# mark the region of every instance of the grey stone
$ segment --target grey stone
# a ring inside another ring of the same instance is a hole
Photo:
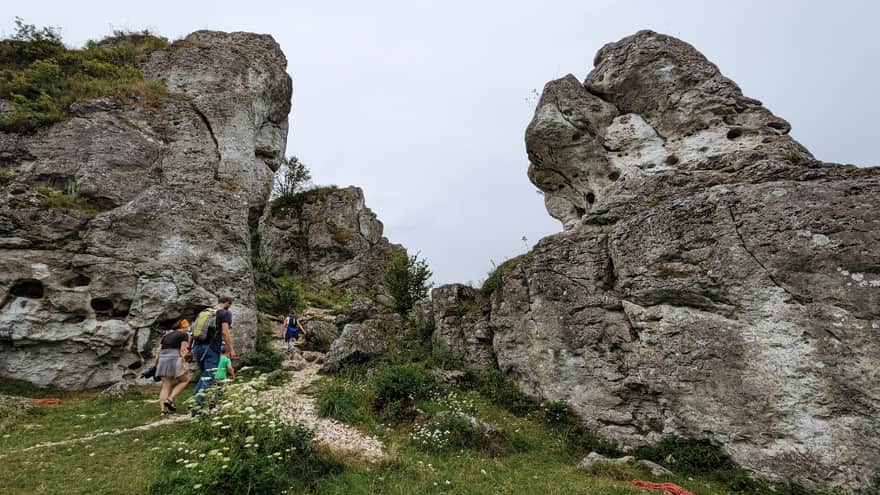
[[[403,318],[398,314],[379,313],[372,318],[359,323],[349,323],[345,325],[339,337],[332,342],[330,350],[325,357],[321,372],[332,372],[337,370],[345,363],[363,361],[383,355],[388,351],[388,343],[401,337],[406,328],[406,324]]]
[[[481,299],[475,289],[461,284],[450,284],[433,289],[431,296],[435,329],[432,338],[434,352],[447,352],[460,359],[464,366],[471,369],[484,369],[495,365],[495,358],[492,346],[492,331],[489,319],[489,302]]]
[[[647,460],[642,459],[637,462],[648,468],[653,476],[670,476],[675,474],[673,472],[658,464],[654,462]]]
[[[467,372],[456,370],[433,369],[429,372],[435,379],[442,383],[462,383],[468,376]]]
[[[304,192],[295,204],[268,208],[260,223],[261,240],[260,255],[275,269],[300,275],[315,283],[326,283],[337,289],[348,288],[380,294],[385,292],[383,276],[390,255],[395,246],[382,236],[383,226],[372,211],[365,206],[363,191],[357,187],[338,188],[334,187],[322,187]]]
[[[281,364],[281,369],[287,371],[299,371],[307,367],[308,363],[306,359],[302,355],[298,353],[291,353],[287,355],[287,357]]]
[[[126,370],[147,361],[156,338],[174,319],[190,317],[225,293],[235,298],[233,332],[237,353],[252,350],[256,328],[256,308],[250,262],[249,224],[256,225],[285,146],[291,84],[284,55],[270,36],[199,31],[150,56],[141,69],[147,78],[164,81],[174,96],[145,104],[122,105],[108,98],[77,102],[70,118],[31,135],[0,133],[1,159],[16,180],[0,192],[0,237],[4,238],[0,260],[0,376],[71,389],[102,386],[120,381]],[[38,188],[47,185],[62,190],[79,183],[77,194],[91,209],[47,207]]]
[[[98,395],[99,398],[114,399],[119,399],[125,396],[131,388],[132,383],[127,380],[122,380],[102,390]]]
[[[670,435],[710,441],[723,448],[738,463],[761,476],[831,491],[876,490],[880,463],[880,384],[874,377],[880,365],[880,224],[875,199],[880,196],[880,170],[819,162],[788,134],[791,127],[741,90],[689,44],[645,30],[601,49],[584,86],[571,76],[547,84],[526,135],[531,180],[544,191],[548,212],[562,222],[564,231],[541,240],[519,263],[504,272],[501,291],[493,298],[489,319],[497,365],[527,394],[542,401],[568,401],[593,430],[630,448]]]

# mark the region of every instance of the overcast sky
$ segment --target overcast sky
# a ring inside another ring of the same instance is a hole
[[[152,0],[148,2],[100,1],[83,2],[34,0],[5,7],[4,34],[12,33],[14,15],[32,24],[60,26],[65,42],[76,47],[118,29],[137,30],[148,28],[173,40],[199,29],[272,33],[286,54],[294,86],[288,153],[308,163],[318,184],[357,185],[364,189],[367,203],[385,224],[385,236],[428,258],[437,283],[481,281],[492,265],[523,252],[543,236],[559,231],[562,227],[547,214],[535,187],[529,182],[523,136],[541,88],[548,81],[571,73],[583,80],[599,47],[644,28],[680,37],[698,48],[750,96],[761,100],[773,112],[793,123],[792,133],[821,160],[877,166],[880,64],[880,3],[867,0],[823,2],[740,0],[736,2],[676,1],[441,1],[216,1]]]

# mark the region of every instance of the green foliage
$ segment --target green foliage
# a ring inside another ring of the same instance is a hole
[[[300,344],[300,349],[306,351],[312,351],[325,353],[329,352],[332,342],[329,336],[322,334],[312,332],[308,332],[304,335],[302,344]]]
[[[9,184],[14,180],[15,176],[13,173],[6,169],[0,169],[0,186],[4,186]]]
[[[389,420],[399,422],[411,419],[414,414],[413,409],[415,401],[426,398],[434,386],[434,379],[423,368],[410,364],[404,364],[385,367],[380,369],[373,378],[372,385],[374,389],[373,408],[384,415]]]
[[[685,278],[689,277],[693,274],[684,270],[680,270],[669,264],[663,263],[657,264],[657,276],[660,278]]]
[[[787,148],[784,155],[785,159],[791,162],[795,163],[799,162],[802,158],[800,151],[796,147],[792,146],[792,147]]]
[[[167,40],[148,34],[116,38],[112,44],[89,42],[84,50],[69,50],[64,46],[56,29],[47,27],[39,29],[16,18],[16,33],[8,39],[0,40],[0,98],[12,101],[14,111],[0,119],[0,131],[28,132],[62,120],[68,115],[71,104],[79,100],[108,96],[123,102],[150,106],[168,94],[160,83],[145,81],[135,64],[153,50],[167,45]]]
[[[311,175],[307,165],[294,156],[284,160],[282,167],[283,171],[280,178],[275,182],[273,192],[279,202],[283,203],[289,201],[306,188],[311,180]]]
[[[286,275],[275,278],[262,279],[265,275],[261,274],[254,276],[261,278],[256,295],[258,310],[277,315],[287,314],[292,310],[299,312],[305,308],[306,300],[303,284],[297,276]]]
[[[345,311],[352,303],[357,292],[350,288],[342,290],[333,287],[326,282],[315,287],[314,285],[306,288],[304,296],[308,305],[314,307],[332,310],[338,312]]]
[[[527,444],[521,436],[513,436],[501,430],[485,430],[473,424],[460,414],[444,414],[433,418],[429,422],[416,426],[410,435],[410,439],[416,448],[424,451],[437,453],[467,449],[477,451],[492,456],[499,456],[526,449]]]
[[[355,423],[363,421],[368,417],[368,407],[371,402],[364,386],[348,381],[334,381],[327,385],[321,387],[316,399],[318,414],[322,417],[330,417],[348,423]]]
[[[291,377],[290,373],[284,370],[278,369],[275,370],[267,373],[265,378],[266,380],[266,385],[274,387],[284,385],[290,381]]]
[[[79,195],[79,184],[72,181],[68,183],[67,192],[63,192],[51,187],[39,187],[35,190],[39,196],[41,205],[48,208],[58,208],[78,211],[90,216],[96,216],[101,210]]]
[[[258,326],[254,351],[245,354],[241,356],[236,364],[237,366],[254,368],[263,372],[273,372],[278,370],[284,357],[271,346],[273,336],[271,322],[264,317],[258,315]]]
[[[276,213],[282,209],[288,208],[296,210],[301,209],[303,204],[307,202],[315,202],[322,201],[330,194],[340,190],[337,186],[332,185],[330,186],[323,186],[305,190],[300,190],[291,195],[279,195],[270,202],[271,212]]]
[[[493,264],[493,269],[488,274],[486,279],[482,284],[480,288],[480,294],[485,297],[489,297],[496,291],[500,289],[502,285],[502,272],[501,268]]]
[[[494,403],[504,408],[517,415],[523,415],[533,411],[538,407],[535,401],[521,392],[515,384],[508,380],[500,370],[494,368],[483,370],[473,374],[471,382],[480,393],[488,398]]]
[[[310,489],[317,479],[338,468],[321,458],[312,446],[312,433],[303,426],[285,424],[275,417],[269,404],[253,404],[252,397],[265,386],[265,377],[248,382],[224,384],[224,394],[212,415],[192,421],[183,440],[172,445],[177,447],[158,456],[148,494],[188,494],[199,490],[214,493],[276,494],[292,488],[300,490]]]
[[[654,444],[637,448],[630,453],[639,458],[649,460],[666,465],[677,472],[685,474],[699,475],[721,470],[726,470],[736,467],[730,457],[717,446],[713,445],[706,441],[689,440],[671,437],[664,439]],[[674,464],[670,464],[665,460],[670,456],[675,460]]]
[[[541,412],[545,424],[560,435],[568,452],[582,457],[590,452],[597,452],[605,456],[616,457],[623,454],[615,442],[602,439],[584,425],[583,421],[569,404],[559,401],[543,405]]]
[[[428,281],[432,274],[428,267],[426,260],[419,258],[418,253],[409,257],[405,251],[396,250],[392,252],[384,277],[384,281],[394,300],[394,309],[402,314],[406,313],[419,301],[427,297],[429,289],[434,285]]]

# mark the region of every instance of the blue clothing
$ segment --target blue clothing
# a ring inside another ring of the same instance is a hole
[[[201,371],[201,376],[194,390],[195,400],[197,407],[201,407],[204,400],[205,391],[214,385],[214,376],[218,367],[220,356],[219,352],[215,352],[210,345],[202,344],[196,344],[193,348],[193,355],[198,364]]]
[[[231,311],[224,309],[219,309],[216,314],[216,331],[211,340],[210,344],[210,348],[219,355],[221,351],[221,345],[223,341],[222,328],[223,322],[228,323],[231,329],[232,323],[232,315]]]
[[[291,328],[292,327],[288,327],[285,333],[284,339],[286,343],[292,339],[297,340],[299,339],[299,329],[295,327]]]

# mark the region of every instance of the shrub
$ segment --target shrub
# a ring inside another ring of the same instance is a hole
[[[275,182],[273,189],[274,196],[282,203],[290,201],[295,196],[306,188],[311,180],[311,175],[307,166],[296,157],[292,156],[284,161],[283,166],[279,170],[280,176]]]
[[[79,187],[77,182],[71,182],[67,184],[77,184],[73,186],[68,185],[66,193],[50,187],[38,187],[36,191],[40,199],[41,205],[48,208],[58,208],[78,211],[90,216],[95,216],[101,211],[86,199],[79,196]]]
[[[271,322],[262,316],[258,316],[258,326],[254,351],[242,355],[236,364],[242,367],[248,366],[264,372],[269,372],[278,370],[284,357],[271,346],[273,336]]]
[[[363,389],[349,382],[334,382],[326,386],[321,387],[316,399],[318,414],[322,417],[330,417],[348,423],[362,422],[367,416],[364,412],[369,401]]]
[[[426,260],[419,258],[418,254],[410,256],[404,250],[394,250],[391,255],[383,278],[394,301],[394,309],[402,314],[406,313],[419,301],[427,297],[429,289],[434,285],[428,281],[432,274],[428,267]]]
[[[4,186],[12,182],[15,177],[13,173],[5,169],[0,169],[0,186]]]
[[[320,352],[324,353],[329,352],[332,342],[329,336],[312,332],[307,332],[303,338],[303,342],[300,346],[300,350]]]
[[[444,414],[435,417],[428,422],[415,427],[410,435],[410,439],[415,446],[421,450],[429,452],[443,452],[453,450],[469,449],[492,455],[502,455],[526,448],[522,438],[515,438],[501,430],[486,430],[479,426],[473,424],[464,416],[457,414]]]
[[[588,428],[570,405],[564,402],[557,401],[545,404],[541,409],[543,420],[548,426],[559,434],[568,452],[580,456],[591,452],[595,452],[612,457],[619,457],[622,453],[615,442],[603,439]]]
[[[39,29],[16,18],[16,32],[8,39],[0,40],[0,97],[12,102],[14,111],[0,119],[0,130],[26,132],[63,120],[68,115],[71,104],[79,100],[107,96],[121,101],[139,103],[147,106],[166,96],[167,92],[162,84],[145,81],[135,64],[151,51],[167,45],[167,40],[148,34],[120,37],[111,44],[89,42],[84,50],[69,50],[64,46],[56,29],[47,27]]]
[[[276,494],[293,487],[303,490],[313,487],[317,479],[338,469],[335,465],[321,458],[312,447],[312,433],[302,426],[285,424],[275,417],[268,405],[254,405],[250,403],[260,389],[265,388],[265,378],[258,378],[249,382],[224,385],[225,392],[213,413],[191,422],[182,440],[171,443],[158,457],[149,489],[149,494],[187,494],[197,491],[225,493]]]
[[[517,415],[524,415],[536,409],[537,405],[535,401],[521,392],[515,384],[508,380],[500,370],[496,369],[486,369],[472,375],[471,381],[480,393],[487,397],[494,403],[504,408]]]
[[[302,311],[305,307],[306,301],[305,292],[302,284],[297,277],[286,275],[275,278],[265,279],[266,273],[262,272],[259,276],[262,288],[258,288],[256,296],[257,307],[261,311],[277,315],[288,314],[291,310]]]
[[[722,451],[720,447],[713,445],[707,441],[699,440],[692,440],[670,437],[651,445],[644,446],[634,449],[630,453],[638,458],[650,460],[661,464],[682,474],[701,475],[715,471],[732,469],[736,466],[727,454]],[[667,458],[674,459],[674,463],[667,462]]]
[[[487,298],[493,294],[493,293],[501,288],[502,284],[502,271],[499,266],[495,266],[493,261],[493,269],[488,274],[486,279],[482,284],[480,288],[480,295]]]
[[[423,369],[410,364],[390,366],[380,369],[373,378],[373,385],[375,393],[373,401],[374,410],[381,412],[386,418],[400,422],[412,418],[414,401],[426,398],[434,386],[434,379]]]

